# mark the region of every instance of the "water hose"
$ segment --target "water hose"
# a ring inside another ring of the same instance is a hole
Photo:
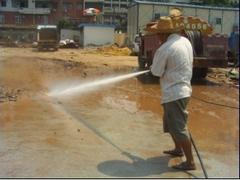
[[[200,155],[194,141],[192,137],[191,133],[189,133],[191,142],[192,142],[194,148],[200,162],[201,167],[203,171],[205,178],[208,178],[208,175],[204,166]]]

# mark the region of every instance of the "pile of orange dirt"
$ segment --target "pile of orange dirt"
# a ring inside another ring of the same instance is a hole
[[[95,49],[89,49],[84,52],[87,54],[98,54],[102,55],[115,56],[129,56],[131,54],[131,50],[130,49],[126,47],[122,48],[119,48],[119,47],[115,45],[110,45],[112,46],[105,46],[99,47]]]

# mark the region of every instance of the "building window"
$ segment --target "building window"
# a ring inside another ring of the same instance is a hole
[[[0,3],[1,7],[6,7],[7,3],[6,5],[6,0],[1,0],[1,5]]]
[[[73,6],[73,4],[68,2],[64,2],[63,5],[64,10],[71,9]]]
[[[22,24],[22,19],[23,21],[22,16],[18,15],[16,16],[15,17],[15,23],[18,24]]]
[[[127,4],[121,4],[120,7],[123,8],[127,9],[128,5],[127,7]]]
[[[4,24],[5,22],[5,16],[4,15],[0,15],[0,24]]]
[[[222,22],[221,18],[216,18],[216,25],[221,25],[222,23]]]
[[[100,10],[101,12],[103,5],[103,3],[89,2],[85,2],[85,9],[91,8],[95,8]]]
[[[154,20],[155,20],[159,19],[161,15],[159,14],[161,13],[155,13]]]
[[[107,8],[111,7],[111,4],[104,4],[104,7],[109,7]]]
[[[77,8],[78,10],[82,10],[83,8],[83,3],[82,2],[78,2],[77,4]]]
[[[49,1],[38,1],[36,0],[35,3],[35,7],[38,8],[50,8],[50,6],[51,6]]]
[[[18,0],[12,0],[12,7],[15,8],[28,8],[28,0],[20,0],[22,1]]]
[[[28,1],[26,0],[21,0],[20,3],[20,8],[28,8]]]

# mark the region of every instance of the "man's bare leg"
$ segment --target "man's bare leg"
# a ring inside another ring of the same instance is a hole
[[[192,152],[192,148],[190,139],[187,139],[182,141],[181,140],[180,145],[182,148],[186,157],[186,163],[190,166],[195,166],[194,160]]]
[[[174,151],[175,150],[177,152],[182,152],[182,148],[181,145],[176,139],[173,134],[170,133],[171,136],[173,140],[175,147]]]
[[[183,156],[182,148],[181,145],[176,139],[173,135],[173,134],[170,133],[171,136],[175,146],[176,147],[172,150],[163,151],[163,153],[168,154],[175,156]]]

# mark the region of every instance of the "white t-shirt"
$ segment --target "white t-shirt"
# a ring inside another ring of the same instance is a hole
[[[187,97],[190,97],[192,92],[191,81],[192,76],[193,60],[193,49],[191,44],[188,39],[177,34],[172,34],[168,37],[167,41],[158,48],[154,56],[153,63],[151,67],[151,71],[153,75],[160,77],[160,82],[162,93],[162,97],[161,104],[166,103]]]

